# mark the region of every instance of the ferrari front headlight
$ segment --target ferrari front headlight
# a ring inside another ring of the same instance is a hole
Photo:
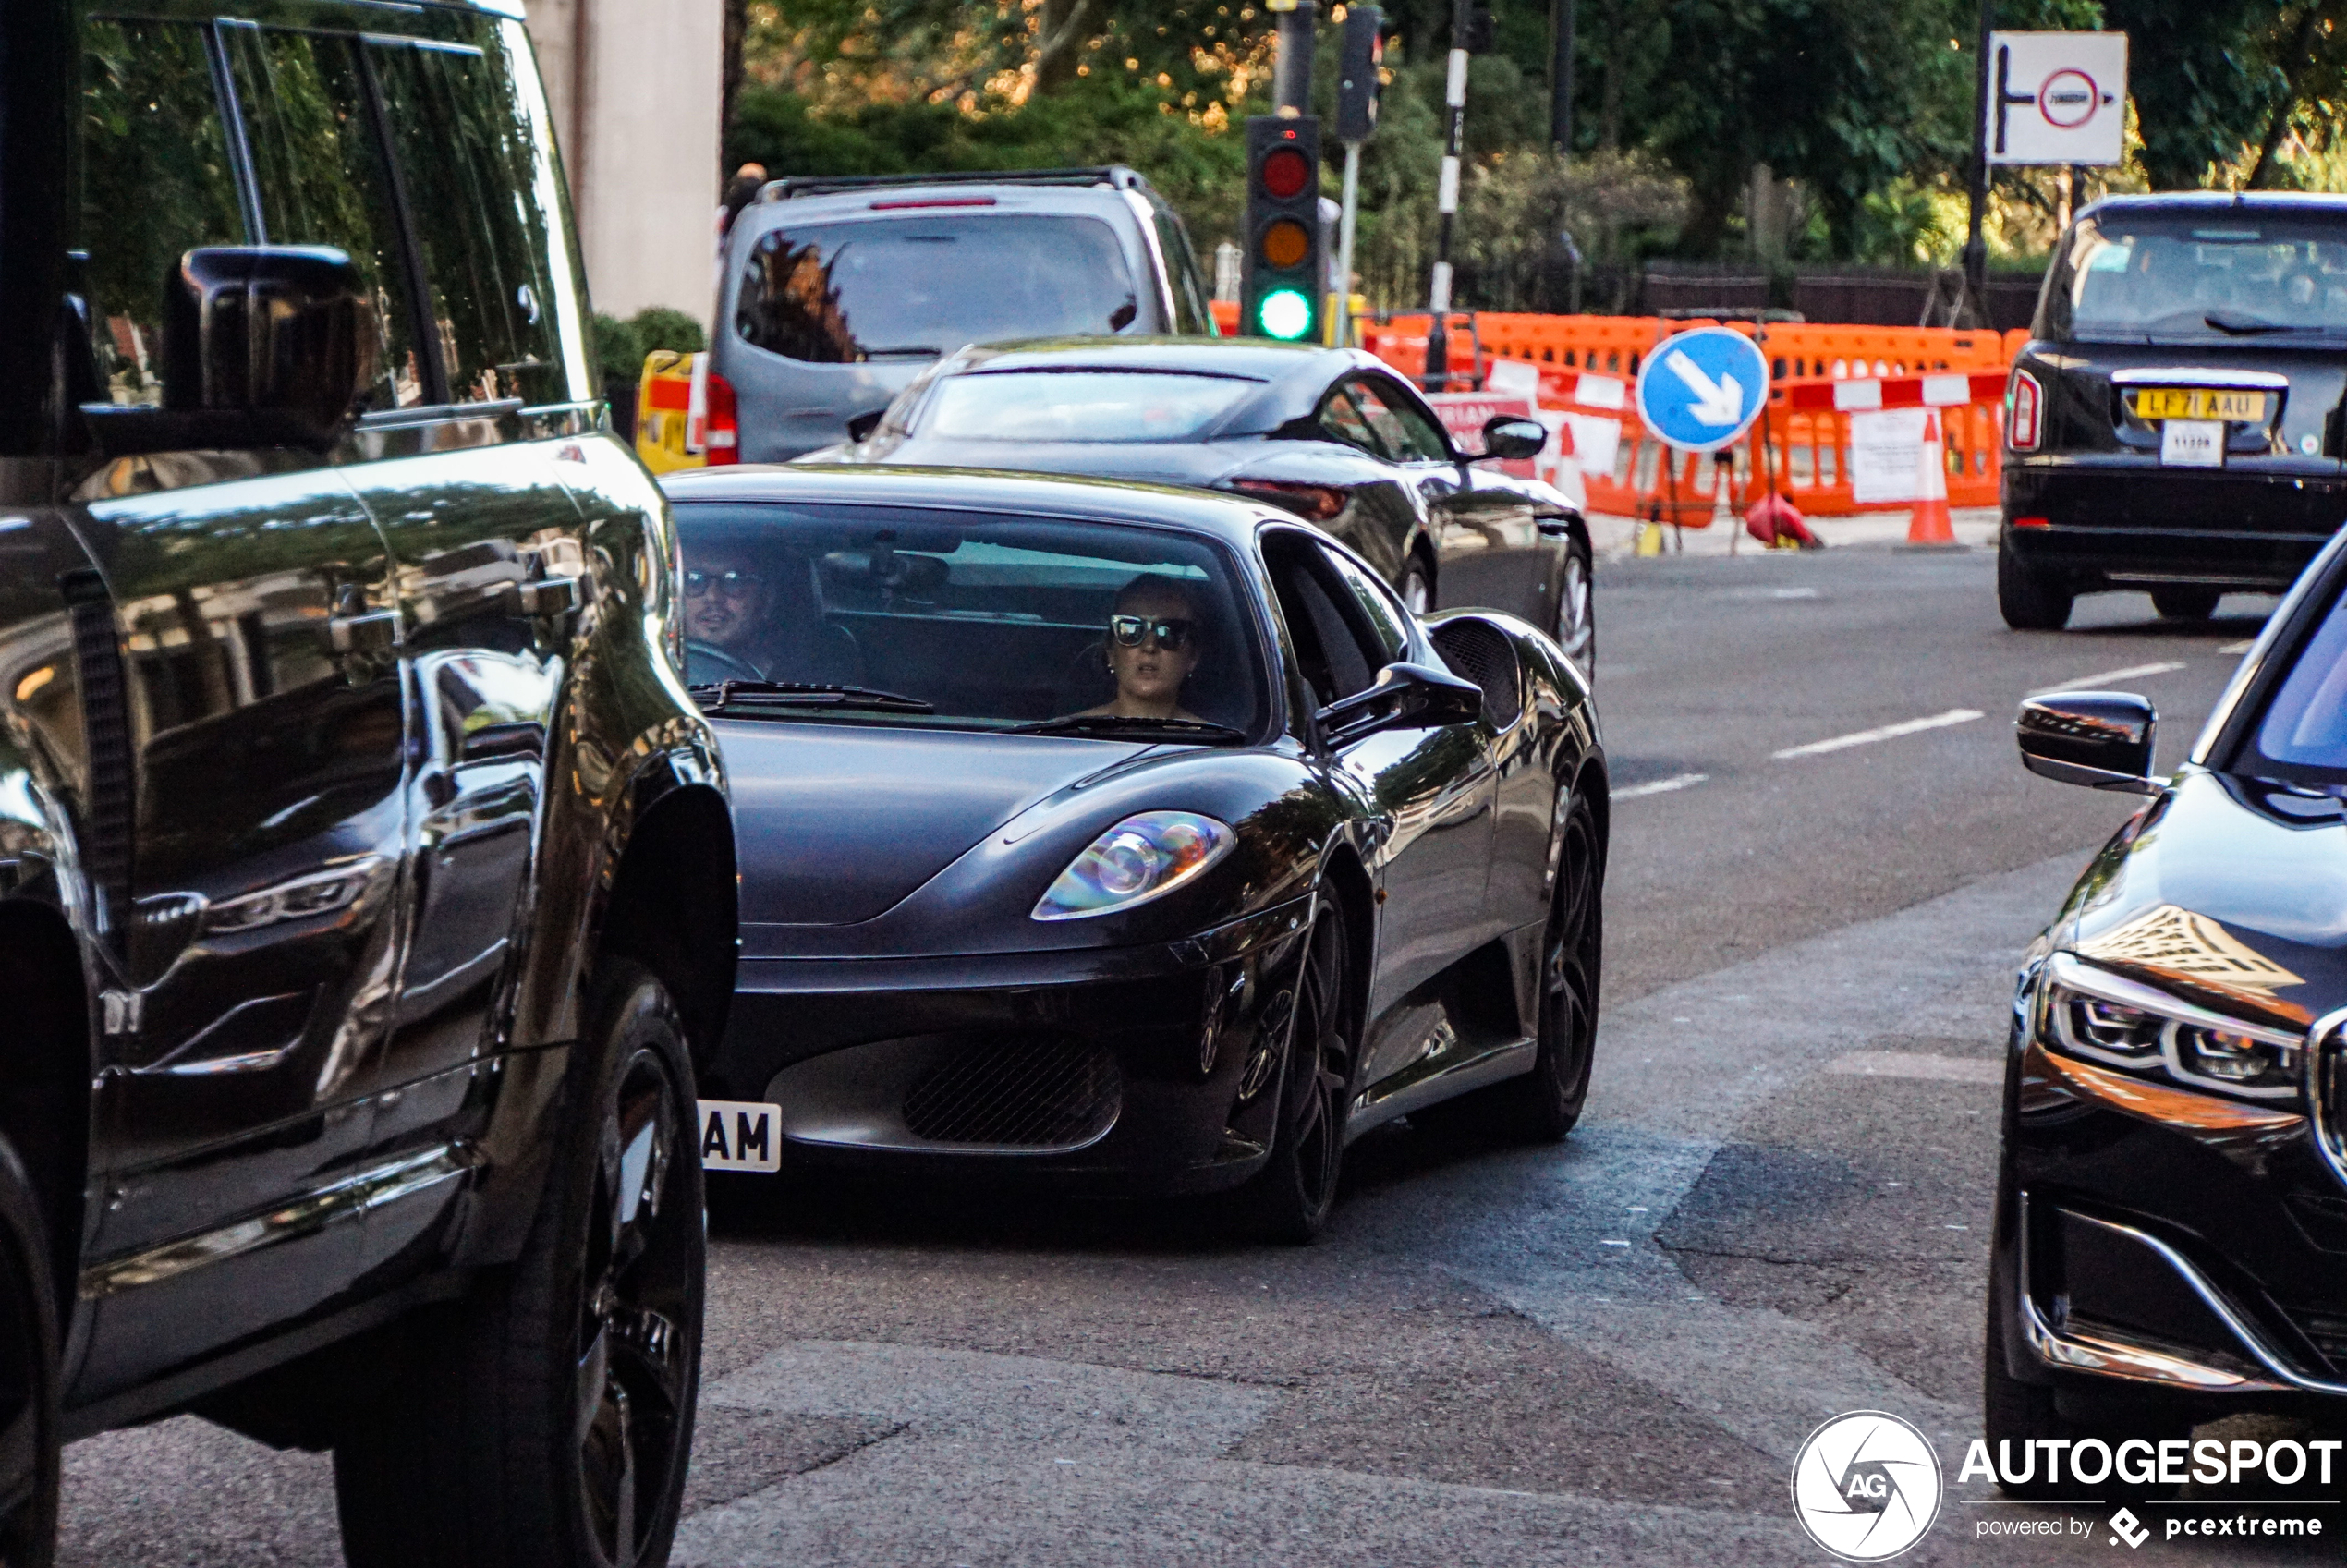
[[[2297,1094],[2303,1036],[2262,1022],[2226,1015],[2134,978],[2084,962],[2071,954],[2056,954],[2040,978],[2037,1032],[2044,1044],[2067,1054],[2136,1071],[2162,1072],[2172,1080],[2257,1099],[2284,1099]]]
[[[1035,920],[1058,920],[1088,917],[1125,909],[1164,894],[1197,877],[1234,847],[1235,834],[1225,823],[1198,814],[1171,810],[1142,813],[1124,820],[1096,839],[1055,880],[1032,912]]]

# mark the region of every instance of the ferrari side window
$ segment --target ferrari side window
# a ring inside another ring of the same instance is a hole
[[[1449,447],[1439,427],[1399,395],[1388,393],[1369,377],[1352,383],[1352,392],[1368,422],[1392,459],[1398,462],[1450,462]]]
[[[1405,613],[1385,587],[1368,576],[1346,557],[1324,550],[1322,553],[1333,572],[1344,584],[1361,617],[1367,621],[1373,635],[1378,667],[1406,658],[1409,643]]]
[[[1330,439],[1356,447],[1374,456],[1384,455],[1361,411],[1353,400],[1347,387],[1341,386],[1331,393],[1323,404],[1318,419],[1319,427]]]
[[[1366,689],[1387,661],[1378,655],[1340,605],[1337,596],[1344,590],[1330,578],[1324,556],[1299,541],[1267,547],[1277,596],[1305,674],[1324,705]]]

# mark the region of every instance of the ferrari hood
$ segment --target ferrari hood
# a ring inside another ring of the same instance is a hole
[[[2062,944],[2097,962],[2130,971],[2214,1007],[2244,1011],[2286,1027],[2302,1027],[2347,1003],[2347,815],[2339,800],[2280,791],[2248,781],[2187,771],[2175,790],[2105,847],[2075,892]]]
[[[740,918],[745,925],[835,926],[865,921],[884,913],[1026,807],[1091,774],[1117,766],[1149,748],[1143,745],[1052,737],[862,726],[778,719],[718,721],[731,784],[741,881]]]

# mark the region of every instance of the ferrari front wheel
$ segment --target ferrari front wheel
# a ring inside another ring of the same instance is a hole
[[[1346,989],[1348,951],[1344,914],[1333,901],[1324,898],[1309,931],[1295,990],[1271,1147],[1266,1165],[1232,1195],[1240,1228],[1261,1239],[1304,1246],[1318,1237],[1332,1208],[1341,1172],[1348,1114],[1353,1046]]]

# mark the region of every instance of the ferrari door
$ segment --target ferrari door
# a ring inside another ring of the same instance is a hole
[[[1374,872],[1382,892],[1370,1004],[1372,1017],[1469,952],[1482,925],[1491,835],[1492,775],[1487,762],[1490,731],[1480,720],[1466,723],[1384,730],[1355,741],[1335,753],[1333,766],[1376,817],[1382,841]],[[1282,530],[1265,544],[1280,604],[1305,679],[1322,706],[1368,688],[1386,665],[1405,655],[1409,641],[1399,606],[1354,563],[1308,537]]]

